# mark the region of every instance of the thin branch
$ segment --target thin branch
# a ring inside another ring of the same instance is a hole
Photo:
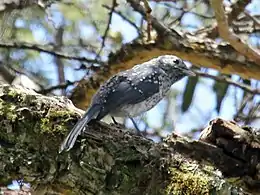
[[[255,17],[251,15],[246,11],[242,12],[248,17],[253,20],[256,25],[260,26],[260,21]]]
[[[228,42],[240,53],[247,57],[248,57],[248,59],[255,61],[259,66],[260,64],[260,52],[256,50],[255,50],[247,44],[234,33],[231,29],[228,24],[227,15],[226,17],[225,11],[223,5],[223,0],[211,0],[211,4],[214,9],[215,13],[215,15],[218,25],[218,30],[220,35],[224,40]]]
[[[193,71],[197,74],[196,75],[204,77],[213,79],[220,82],[225,82],[230,84],[231,85],[241,88],[243,90],[255,95],[260,95],[260,89],[254,89],[247,85],[243,83],[233,81],[233,80],[224,76],[216,76],[201,72],[197,71]]]
[[[188,12],[189,12],[193,9],[197,7],[202,1],[201,0],[197,0],[199,1],[195,2],[193,6],[192,6],[188,9],[182,8],[178,10],[182,11],[182,13],[178,16],[172,21],[171,21],[169,25],[171,26],[172,25],[181,19],[184,15],[185,14]]]
[[[230,14],[229,12],[228,21],[230,25],[232,21],[236,19],[237,19],[238,15],[242,12],[243,12],[246,6],[250,3],[251,3],[251,0],[241,0],[231,5],[232,12],[231,10]]]
[[[15,79],[15,75],[11,70],[7,68],[8,67],[4,65],[3,62],[0,61],[0,74],[4,79],[6,82],[10,84]]]
[[[39,90],[38,93],[43,94],[47,94],[54,90],[61,89],[65,89],[69,86],[73,85],[79,81],[76,81],[72,82],[68,80],[64,83],[63,83],[53,86],[43,89]]]
[[[138,26],[128,18],[125,16],[124,16],[122,12],[115,10],[114,9],[114,13],[115,13],[119,16],[124,20],[128,22],[129,24],[135,28],[139,36],[141,36],[142,33],[141,32]],[[112,8],[106,5],[102,5],[103,7],[107,9],[112,10]]]
[[[254,95],[250,94],[246,94],[241,101],[241,102],[238,108],[237,109],[236,113],[233,117],[234,121],[241,122],[241,118],[240,116],[244,115],[245,108],[247,107],[248,103],[253,101]],[[244,116],[244,121],[246,121],[246,119]],[[248,116],[248,113],[247,114]]]
[[[171,37],[175,44],[178,45],[180,39],[181,41],[182,37],[178,32],[173,29],[171,29],[167,28],[164,24],[159,21],[154,17],[151,14],[150,18],[151,22],[152,25],[159,35],[164,36],[162,35],[166,36],[168,34],[172,35]],[[148,20],[147,16],[146,11],[143,7],[144,6],[141,6],[139,1],[133,0],[127,0],[127,1],[131,6],[134,10],[141,14],[146,20],[146,21]]]
[[[151,9],[147,0],[143,0],[144,6],[146,13],[147,28],[148,40],[149,42],[151,39],[151,32],[152,28],[151,15],[152,9]]]
[[[58,57],[70,60],[75,60],[83,62],[92,63],[104,64],[104,62],[94,59],[89,59],[85,57],[79,57],[67,54],[62,52],[54,51],[53,52],[53,47],[46,48],[49,46],[45,46],[33,44],[22,42],[4,42],[0,42],[0,48],[4,48],[9,49],[7,48],[20,49],[33,50],[35,51],[42,52]]]
[[[19,75],[23,75],[27,77],[37,85],[42,88],[43,88],[45,83],[44,80],[40,79],[37,75],[38,74],[33,74],[32,72],[28,72],[25,68],[21,67],[16,67],[12,66],[9,64],[7,64],[8,68],[15,73]]]
[[[65,78],[64,65],[62,60],[60,59],[62,58],[55,57],[54,60],[56,64],[57,68],[57,72],[58,76],[59,84],[65,82]],[[63,40],[64,28],[62,24],[57,30],[55,37],[56,44],[54,48],[54,50],[59,51],[60,51],[61,48],[63,44]],[[61,89],[61,94],[64,95],[65,95],[66,92],[65,89]]]
[[[117,5],[117,4],[116,0],[113,0],[112,7],[109,13],[109,17],[107,25],[103,36],[102,39],[101,47],[98,53],[97,54],[96,58],[94,59],[98,59],[102,51],[105,46],[105,42],[109,31],[110,25],[112,21],[113,11],[114,13],[115,8]]]

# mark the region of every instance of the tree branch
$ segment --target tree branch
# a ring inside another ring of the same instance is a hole
[[[116,0],[113,0],[112,5],[112,7],[109,13],[109,17],[106,28],[104,34],[102,38],[102,41],[100,49],[95,59],[98,59],[99,58],[101,53],[105,46],[105,43],[109,30],[112,20],[113,13],[117,4]]]
[[[11,84],[12,82],[15,78],[15,74],[2,63],[4,62],[0,62],[0,73],[1,75],[7,83]]]
[[[122,12],[116,10],[112,11],[117,14],[119,16],[124,20],[129,23],[129,24],[135,28],[139,36],[141,36],[142,33],[141,32],[138,26],[128,18],[125,16],[124,16]],[[109,10],[112,10],[112,8],[106,5],[102,5],[103,7]]]
[[[62,60],[61,59],[61,58],[56,57],[55,56],[54,61],[57,67],[57,71],[58,79],[59,84],[64,83],[65,83],[65,68]],[[56,42],[54,47],[54,51],[60,51],[63,44],[63,40],[64,28],[63,24],[60,26],[59,26],[55,35],[55,42]],[[61,94],[64,96],[66,93],[65,87],[61,89]]]
[[[211,4],[215,12],[215,16],[218,24],[218,30],[220,35],[224,40],[228,42],[240,53],[252,60],[254,60],[260,67],[260,52],[257,50],[255,50],[247,44],[235,34],[231,28],[229,27],[227,18],[223,5],[223,1],[221,0],[211,0]]]
[[[212,136],[214,133],[205,132],[203,138],[206,142],[216,143],[216,147],[199,141],[191,141],[176,135],[169,136],[164,142],[156,144],[149,140],[113,126],[102,123],[94,123],[88,126],[86,132],[80,138],[71,152],[58,155],[58,148],[66,133],[75,123],[80,113],[69,101],[61,97],[48,97],[37,94],[33,91],[26,89],[5,85],[0,87],[0,124],[2,128],[0,134],[0,158],[1,162],[0,183],[4,183],[15,178],[23,177],[25,181],[31,183],[36,194],[47,194],[46,191],[63,192],[79,194],[95,194],[99,193],[108,194],[155,194],[174,194],[179,191],[188,194],[201,194],[206,193],[227,194],[234,190],[239,190],[242,185],[244,190],[258,192],[260,188],[248,188],[249,181],[244,181],[249,178],[253,181],[258,172],[250,172],[256,168],[259,157],[259,142],[253,134],[250,138],[250,131],[245,130],[234,124],[230,126],[228,122],[222,120],[212,121],[208,128],[217,132],[236,131],[234,138],[223,135],[225,139],[229,139],[229,143],[237,143],[234,147],[241,147],[240,142],[247,145],[247,151],[236,153],[230,151],[231,147],[226,148],[218,144],[224,142],[214,142],[221,139],[219,132],[214,140]],[[223,177],[240,177],[240,188],[232,187]]]
[[[243,13],[245,8],[250,2],[251,4],[251,0],[242,0],[238,1],[231,6],[232,10],[229,14],[228,19],[229,22],[227,23],[231,24],[232,21],[237,19],[238,16],[242,11]]]
[[[260,89],[257,88],[255,89],[250,86],[240,82],[236,82],[229,78],[224,76],[216,76],[201,72],[197,71],[193,71],[196,72],[197,77],[198,76],[200,76],[213,79],[217,81],[224,82],[237,87],[254,95],[260,95]]]
[[[70,82],[72,81],[67,80],[66,82],[58,84],[58,85],[53,86],[43,89],[42,88],[39,92],[38,90],[38,93],[43,94],[47,94],[55,90],[60,89],[65,89],[65,91],[67,87],[73,85],[79,81]]]
[[[0,159],[1,163],[0,182],[2,184],[16,178],[22,177],[24,181],[32,184],[35,194],[45,194],[49,191],[58,193],[91,194],[128,194],[132,195],[137,194],[175,194],[179,192],[186,194],[229,194],[234,190],[244,190],[252,192],[259,192],[256,179],[258,174],[257,163],[259,163],[259,141],[252,131],[243,129],[235,124],[219,119],[211,123],[201,138],[210,143],[214,142],[215,146],[198,141],[192,141],[173,134],[161,143],[156,144],[150,140],[135,135],[117,127],[100,122],[89,125],[86,132],[77,141],[74,148],[68,153],[58,154],[59,146],[67,131],[75,124],[80,112],[68,100],[61,97],[48,97],[37,94],[31,90],[3,85],[0,89],[0,124],[2,128],[0,132]],[[240,188],[232,187],[224,178],[239,177]],[[234,145],[223,145],[225,139]]]
[[[83,62],[85,62],[93,64],[93,63],[104,64],[104,62],[92,59],[89,59],[85,57],[79,57],[72,55],[67,54],[62,52],[54,51],[53,50],[53,46],[45,46],[33,44],[22,42],[0,42],[0,48],[7,48],[20,49],[35,50],[35,51],[47,53],[54,56],[70,60],[75,60]]]

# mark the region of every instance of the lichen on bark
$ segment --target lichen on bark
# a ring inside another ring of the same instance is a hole
[[[88,126],[84,134],[80,136],[74,147],[70,152],[59,154],[58,149],[65,136],[75,123],[82,112],[73,106],[68,99],[60,97],[46,97],[29,90],[13,86],[5,85],[0,87],[0,184],[7,183],[12,179],[21,177],[32,184],[35,194],[46,194],[52,192],[64,194],[127,194],[131,195],[140,194],[162,195],[167,194],[220,194],[234,192],[239,189],[229,184],[219,169],[224,168],[219,164],[204,160],[214,155],[224,155],[221,150],[199,142],[184,139],[173,134],[160,144],[136,135],[125,129],[114,125],[97,122]]]

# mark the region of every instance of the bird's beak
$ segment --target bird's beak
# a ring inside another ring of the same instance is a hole
[[[196,76],[196,75],[192,70],[188,69],[182,69],[183,72],[188,76]]]

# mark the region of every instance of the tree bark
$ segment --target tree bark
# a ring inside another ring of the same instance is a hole
[[[234,123],[218,119],[211,121],[209,125],[202,133],[201,141],[192,141],[174,134],[170,135],[161,143],[156,143],[146,138],[135,135],[122,127],[98,122],[90,124],[83,135],[79,137],[78,142],[70,152],[58,154],[58,149],[65,136],[75,123],[82,113],[82,111],[74,107],[69,99],[58,97],[50,97],[39,95],[33,91],[15,86],[3,85],[0,88],[0,184],[6,184],[10,179],[22,178],[33,185],[34,194],[110,194],[131,195],[156,194],[242,194],[251,193],[258,194],[260,190],[259,183],[259,135],[250,128],[240,127]]]

